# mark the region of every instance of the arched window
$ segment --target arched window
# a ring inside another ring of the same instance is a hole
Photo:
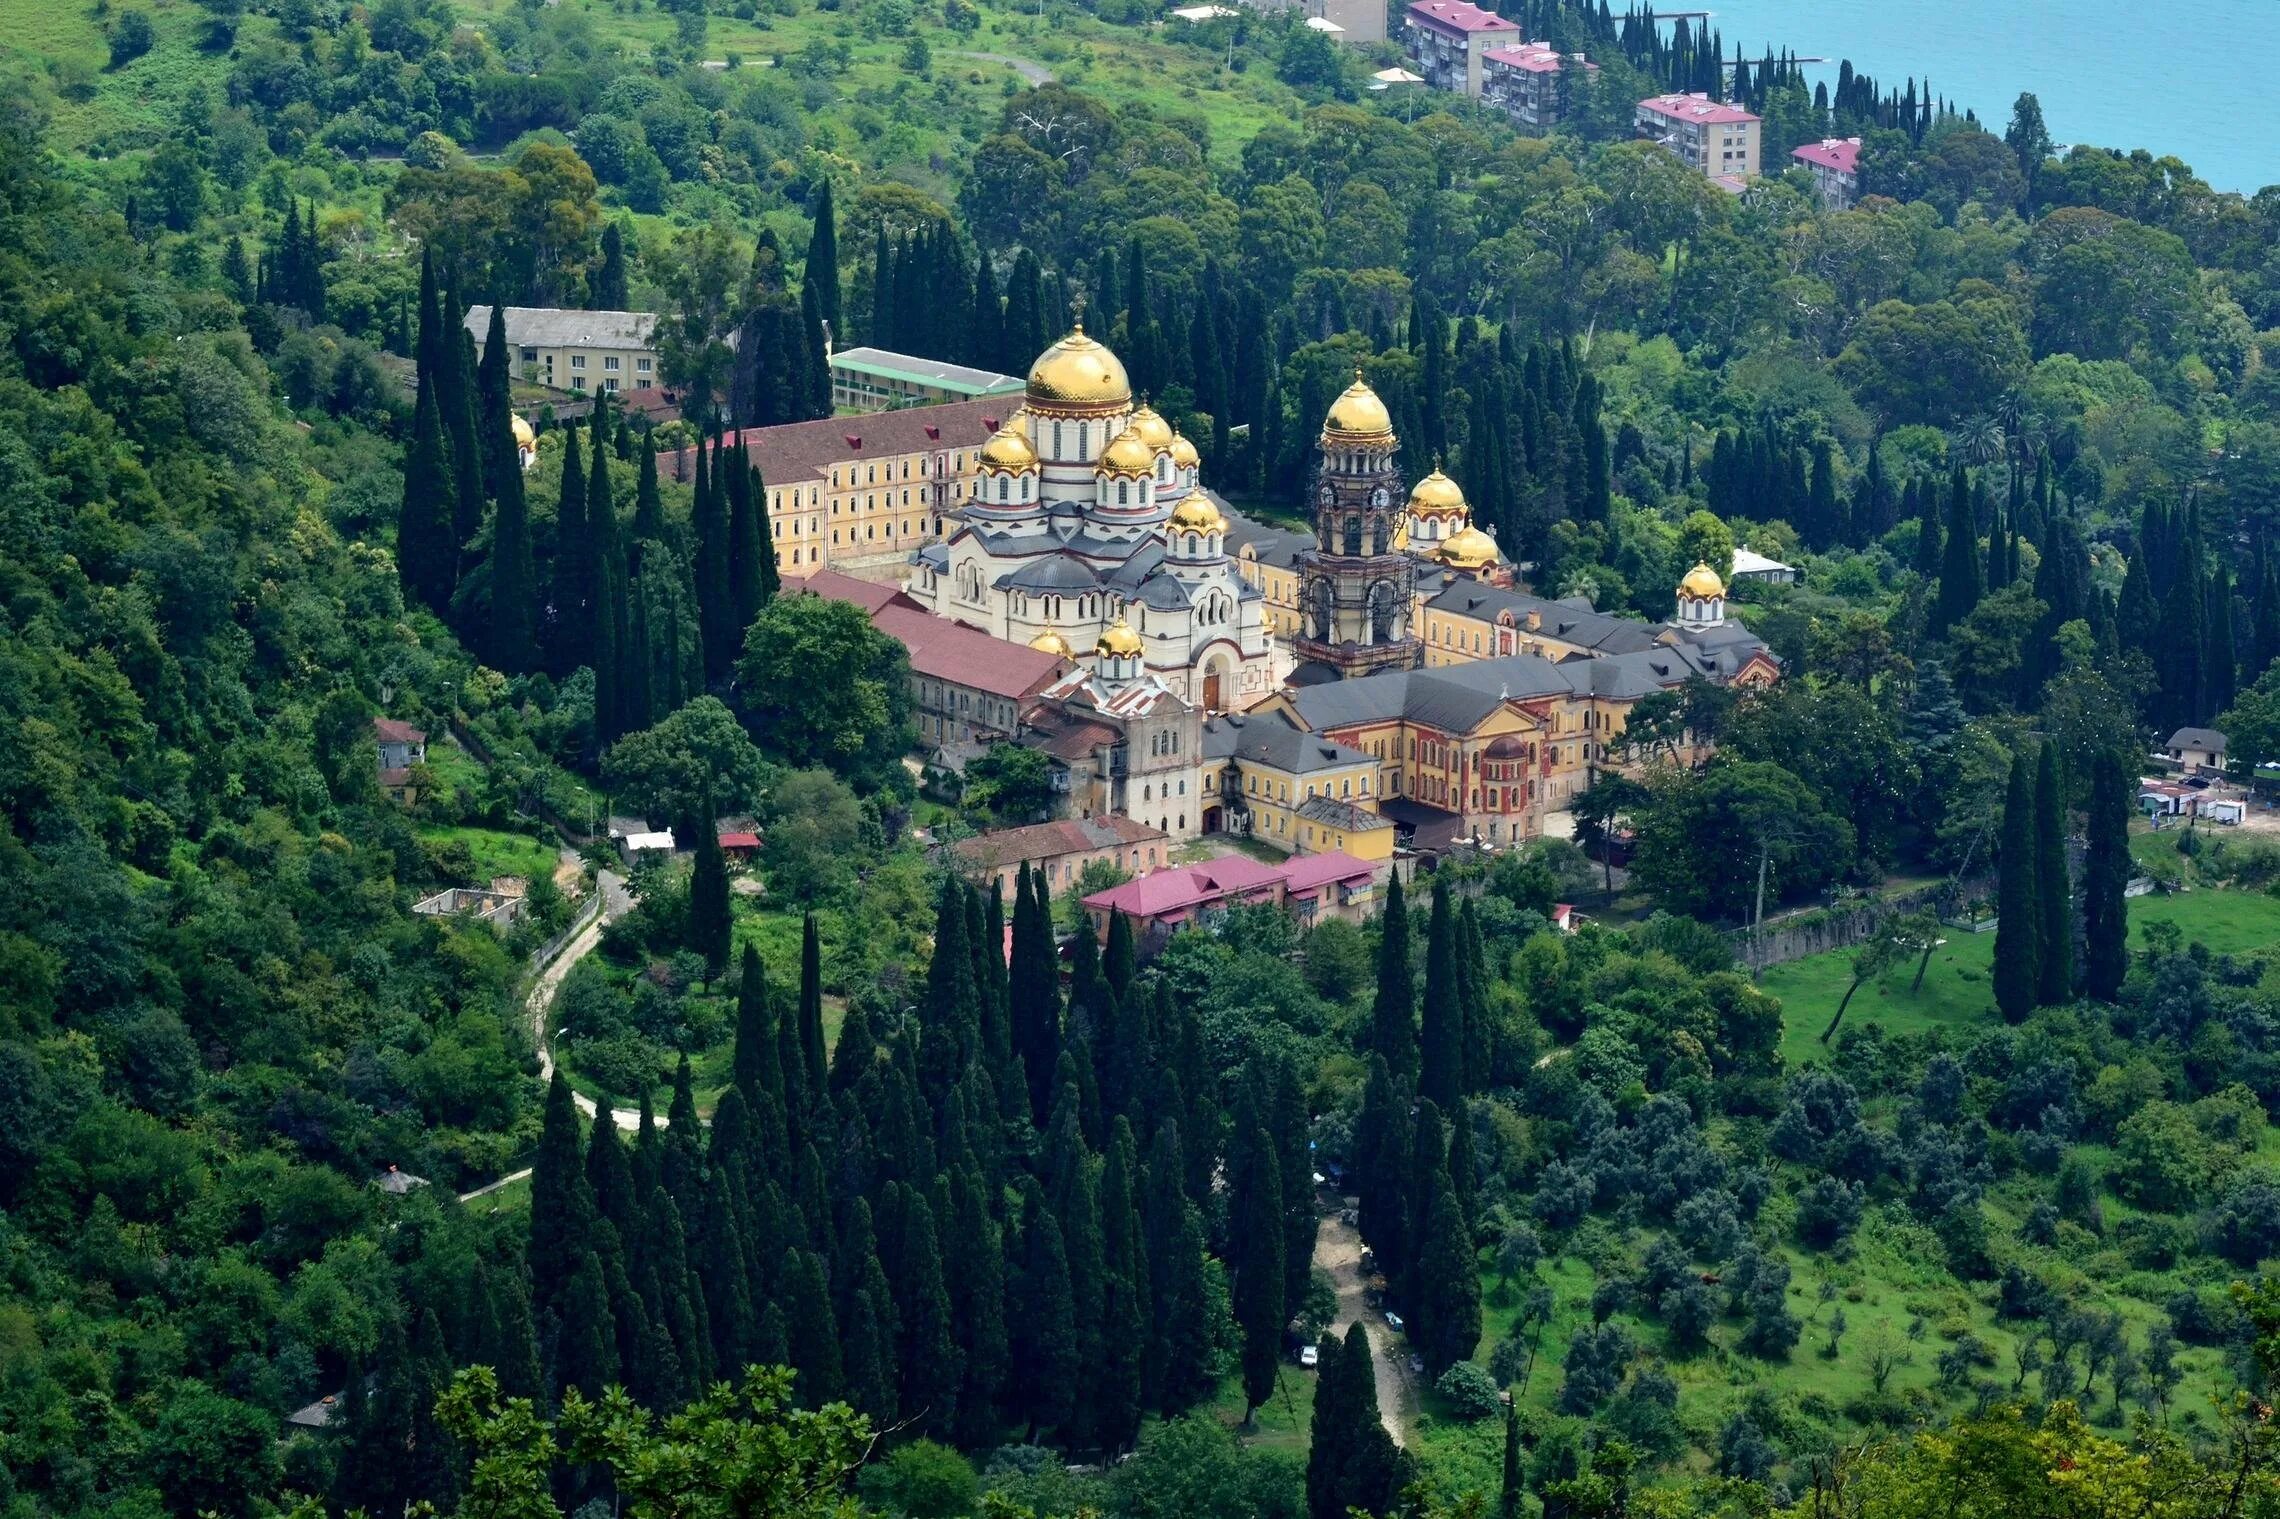
[[[1344,520],[1342,536],[1343,552],[1349,555],[1359,555],[1362,550],[1362,523],[1359,515],[1349,515]]]
[[[1129,504],[1129,492],[1130,488],[1128,483],[1120,481],[1117,490],[1117,501],[1120,506]]]
[[[1008,477],[1000,476],[997,482],[998,489],[997,493],[999,502],[1007,501],[1010,483]]]
[[[1058,420],[1053,423],[1052,438],[1053,455],[1057,459],[1061,457],[1063,444],[1062,425]]]

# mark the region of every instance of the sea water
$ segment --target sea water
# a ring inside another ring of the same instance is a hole
[[[1832,60],[1807,69],[1809,79],[1833,81],[1839,59],[1895,90],[1911,75],[1962,109],[1970,109],[1999,136],[2021,91],[2037,94],[2053,140],[2178,156],[2214,188],[2249,193],[2280,180],[2280,119],[2273,110],[2273,69],[2280,64],[2280,0],[1668,0],[1671,9],[1708,7],[1729,56],[1761,57],[1767,46]]]

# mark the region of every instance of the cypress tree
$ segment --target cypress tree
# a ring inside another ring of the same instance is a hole
[[[637,541],[665,542],[669,535],[662,507],[660,486],[657,470],[655,437],[652,433],[644,436],[639,457],[635,509],[630,530]]]
[[[1059,962],[1052,924],[1049,888],[1041,873],[1032,874],[1025,867],[1017,878],[1008,991],[1009,1021],[1015,1056],[1023,1068],[1032,1122],[1042,1123],[1051,1094],[1051,1083],[1061,1048],[1061,999]],[[1089,928],[1079,931],[1089,939]]]
[[[901,1340],[898,1351],[902,1382],[900,1393],[903,1408],[926,1431],[946,1434],[955,1427],[957,1391],[963,1376],[963,1362],[952,1333],[953,1323],[933,1216],[925,1196],[904,1186],[900,1223],[897,1311]]]
[[[527,672],[537,664],[538,653],[534,635],[538,611],[538,584],[529,513],[520,460],[512,438],[511,410],[507,403],[504,359],[496,373],[485,376],[484,433],[502,440],[494,463],[496,500],[489,565],[490,595],[487,659],[497,669],[511,674]],[[503,322],[495,306],[485,362],[493,351],[506,354]]]
[[[1521,1461],[1521,1444],[1518,1414],[1518,1399],[1512,1399],[1505,1404],[1503,1454],[1498,1519],[1520,1519],[1524,1490]]]
[[[756,467],[751,473],[750,490],[756,504],[753,515],[756,540],[752,551],[758,577],[758,605],[765,608],[780,591],[780,573],[773,541],[772,521],[766,506],[766,485]]]
[[[2039,950],[2042,922],[2038,892],[2034,801],[2024,749],[2013,757],[2003,815],[1999,862],[1998,922],[1993,971],[1994,993],[1999,1011],[2010,1024],[2023,1021],[2033,1009],[2040,984]]]
[[[1415,992],[1412,978],[1408,921],[1402,885],[1397,871],[1389,878],[1385,905],[1380,917],[1381,935],[1371,1030],[1371,1048],[1384,1059],[1391,1073],[1407,1077],[1417,1073],[1418,1045],[1415,1027]]]
[[[1021,1391],[1023,1410],[1032,1440],[1040,1428],[1055,1426],[1073,1415],[1081,1367],[1072,1286],[1060,1225],[1033,1178],[1024,1182],[1021,1268],[1017,1285],[1018,1310],[1011,1327],[1012,1385]]]
[[[1380,1054],[1371,1053],[1361,1111],[1356,1126],[1354,1151],[1361,1231],[1381,1260],[1397,1271],[1405,1256],[1407,1166],[1412,1144],[1412,1121],[1409,1094],[1390,1072]]]
[[[2188,535],[2172,571],[2153,648],[2157,688],[2155,727],[2161,735],[2203,721],[2206,715],[2208,627],[2207,598],[2201,581],[2198,537]]]
[[[533,1164],[527,1256],[534,1301],[542,1310],[554,1307],[578,1264],[578,1256],[594,1223],[594,1202],[586,1180],[578,1115],[568,1081],[558,1066],[549,1085],[538,1149]]]
[[[1945,551],[1943,534],[1936,502],[1936,491],[1919,478],[1912,478],[1906,488],[1905,508],[1918,518],[1919,533],[1912,567],[1921,581],[1928,586],[1937,581]]]
[[[1102,1315],[1102,1360],[1091,1397],[1095,1442],[1105,1452],[1128,1450],[1137,1436],[1144,1408],[1145,1370],[1151,1326],[1150,1286],[1137,1197],[1137,1146],[1130,1126],[1121,1116],[1116,1121],[1103,1169],[1100,1193],[1105,1269]]]
[[[816,916],[811,912],[803,918],[801,970],[796,1016],[798,1037],[806,1088],[810,1093],[819,1093],[826,1089],[828,1074],[822,1014],[819,929]]]
[[[2085,940],[2084,991],[2089,998],[2110,1003],[2116,1000],[2127,971],[2126,887],[2134,868],[2128,841],[2129,788],[2121,757],[2107,751],[2094,760],[2087,818],[2084,893]]]
[[[1941,565],[1939,592],[1934,604],[1931,631],[1940,637],[1969,617],[1983,596],[1983,568],[1978,543],[1972,489],[1962,466],[1956,466],[1951,478],[1946,542]]]
[[[1419,1095],[1446,1108],[1455,1105],[1463,1091],[1466,1041],[1459,978],[1455,916],[1445,878],[1436,878],[1433,888],[1422,1004]]]
[[[725,972],[732,949],[733,919],[726,859],[718,841],[716,823],[708,817],[703,823],[697,837],[689,901],[690,947],[703,958],[708,979]]]
[[[563,675],[589,662],[593,645],[591,618],[592,544],[586,509],[587,476],[581,454],[579,429],[574,425],[565,429],[556,522],[553,577],[551,645],[557,671]]]
[[[1478,1264],[1473,1242],[1453,1188],[1444,1172],[1435,1188],[1426,1221],[1416,1272],[1416,1333],[1428,1378],[1436,1378],[1451,1365],[1472,1355],[1481,1335],[1481,1299]]]
[[[2066,847],[2065,822],[2066,808],[2055,742],[2045,742],[2039,755],[2035,814],[2036,890],[2040,921],[2037,939],[2037,1000],[2044,1005],[2062,1005],[2072,999],[2074,910]]]
[[[1168,1122],[1159,1129],[1148,1163],[1148,1219],[1153,1255],[1149,1267],[1155,1330],[1150,1343],[1158,1362],[1151,1376],[1156,1385],[1158,1411],[1168,1417],[1183,1409],[1210,1389],[1215,1351],[1210,1288],[1202,1219],[1185,1192],[1185,1167],[1177,1128]]]
[[[2152,655],[2157,653],[2159,641],[2156,637],[2159,613],[2149,546],[2142,537],[2138,549],[2129,560],[2117,603],[2117,636],[2122,648]]]
[[[748,942],[742,954],[732,1054],[732,1083],[750,1105],[763,1091],[780,1096],[782,1077],[777,1065],[777,1038],[769,1005],[764,964],[755,946]]]
[[[1238,1185],[1238,1222],[1233,1243],[1235,1257],[1232,1296],[1235,1321],[1242,1337],[1240,1364],[1246,1406],[1245,1425],[1275,1389],[1283,1333],[1289,1317],[1284,1296],[1285,1276],[1282,1224],[1282,1181],[1274,1143],[1263,1128],[1253,1132],[1245,1149],[1246,1170]]]
[[[2210,578],[2207,589],[2207,635],[2203,677],[2205,685],[2199,713],[2209,720],[2230,709],[2234,702],[2238,663],[2234,631],[2232,591],[2229,574],[2220,566]]]
[[[2280,567],[2261,551],[2258,555],[2255,576],[2256,591],[2245,675],[2246,683],[2252,684],[2263,675],[2280,656]]]
[[[703,1161],[701,1130],[693,1093],[693,1076],[689,1058],[684,1052],[678,1060],[668,1110],[661,1181],[686,1219],[701,1202],[701,1180]]]
[[[1006,1314],[1005,1248],[998,1225],[990,1213],[983,1178],[963,1168],[947,1177],[947,1213],[946,1262],[957,1341],[964,1356],[964,1378],[959,1397],[959,1444],[966,1449],[992,1444],[999,1434],[998,1410],[1009,1372],[1010,1352]]]
[[[449,441],[454,481],[452,529],[455,565],[482,530],[486,489],[486,456],[496,445],[496,440],[482,440],[477,428],[478,384],[473,344],[461,321],[464,309],[454,286],[447,294],[440,337],[445,360],[437,396]]]
[[[413,432],[404,460],[404,486],[398,523],[397,550],[399,577],[406,599],[422,602],[439,611],[449,607],[456,578],[457,546],[452,536],[456,494],[447,441],[435,384],[424,372],[418,377]]]
[[[1344,1346],[1335,1334],[1325,1334],[1318,1348],[1315,1395],[1311,1415],[1305,1488],[1309,1519],[1346,1519],[1347,1509],[1343,1491],[1344,1468],[1351,1449],[1349,1434],[1354,1412],[1347,1406],[1348,1379],[1343,1373]]]
[[[727,463],[716,438],[709,463],[703,442],[698,443],[693,512],[694,517],[696,598],[707,683],[725,680],[739,653],[743,626],[737,623],[730,574],[728,494],[725,479]]]
[[[758,505],[754,497],[764,495],[765,486],[756,468],[738,468],[744,461],[744,451],[740,445],[734,447],[726,465],[729,478],[729,571],[731,606],[737,643],[765,603],[766,570],[762,563]]]
[[[798,1373],[797,1390],[803,1406],[818,1407],[839,1397],[842,1389],[839,1333],[820,1258],[807,1250],[787,1249],[777,1281],[776,1303],[783,1310],[792,1365]]]
[[[621,224],[613,221],[606,224],[600,238],[601,259],[589,280],[589,303],[592,310],[625,310],[629,305],[628,279]]]
[[[845,344],[846,330],[842,320],[842,296],[834,196],[828,177],[820,184],[814,205],[812,226],[802,278],[805,285],[816,290],[817,309],[822,320],[828,323],[834,340]]]
[[[557,1389],[578,1388],[589,1399],[599,1399],[608,1384],[620,1380],[617,1328],[612,1312],[602,1262],[589,1239],[580,1253],[578,1263],[563,1293],[562,1325],[554,1381]]]

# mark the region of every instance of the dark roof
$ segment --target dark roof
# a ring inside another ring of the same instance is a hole
[[[426,733],[401,720],[377,717],[371,721],[376,741],[383,743],[425,743]]]
[[[2214,729],[2190,727],[2181,727],[2166,740],[2165,748],[2172,750],[2198,750],[2221,754],[2227,752],[2228,742],[2226,735]]]
[[[1427,603],[1428,608],[1495,624],[1502,613],[1510,612],[1513,624],[1525,634],[1529,612],[1538,613],[1541,635],[1606,654],[1627,652],[1654,646],[1658,629],[1652,624],[1596,612],[1587,599],[1580,597],[1552,600],[1470,579],[1453,582]]]
[[[1210,719],[1203,732],[1203,755],[1208,759],[1238,758],[1251,760],[1281,771],[1298,774],[1368,762],[1370,757],[1358,750],[1297,727],[1279,713],[1256,716],[1228,715]]]
[[[1324,730],[1401,718],[1452,733],[1469,732],[1504,702],[1573,694],[1628,700],[1677,685],[1706,670],[1706,657],[1687,646],[1653,644],[1644,649],[1596,658],[1574,657],[1555,662],[1537,655],[1507,656],[1421,670],[1383,672],[1350,680],[1305,687],[1292,693],[1291,704],[1306,728]]]
[[[1099,581],[1092,568],[1076,557],[1066,553],[1054,553],[1028,562],[998,577],[994,583],[996,588],[1030,591],[1088,591],[1098,588]]]
[[[1061,820],[988,832],[958,841],[949,847],[963,860],[990,868],[1167,839],[1167,833],[1126,816],[1113,814],[1097,817]]]
[[[1306,800],[1295,809],[1297,816],[1304,820],[1348,831],[1360,831],[1391,825],[1386,819],[1349,801],[1325,796],[1317,796]]]
[[[1111,725],[1077,716],[1056,702],[1047,702],[1026,719],[1038,740],[1035,746],[1064,763],[1089,758],[1098,746],[1116,743],[1122,736],[1121,730]]]
[[[833,464],[885,458],[926,451],[970,449],[982,444],[1011,413],[1019,398],[998,397],[740,430],[729,435],[741,444],[770,487],[826,476]],[[693,478],[694,460],[689,450],[681,450],[670,460],[676,479]]]
[[[587,347],[642,349],[650,348],[658,315],[648,312],[520,307],[506,306],[504,320],[507,341],[516,347],[556,348]],[[462,324],[477,343],[487,342],[491,308],[488,304],[471,305]]]

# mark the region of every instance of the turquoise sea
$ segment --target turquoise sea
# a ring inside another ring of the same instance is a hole
[[[2280,181],[2280,135],[2272,131],[2273,68],[2280,57],[2280,0],[1666,0],[1671,9],[1708,6],[1730,57],[1737,43],[1753,59],[1770,43],[1801,55],[1848,59],[1882,83],[1898,87],[1911,74],[1977,116],[1999,135],[2021,90],[2037,93],[2055,140],[2176,154],[2216,189],[2249,192]],[[1834,79],[1835,61],[1811,75]]]

